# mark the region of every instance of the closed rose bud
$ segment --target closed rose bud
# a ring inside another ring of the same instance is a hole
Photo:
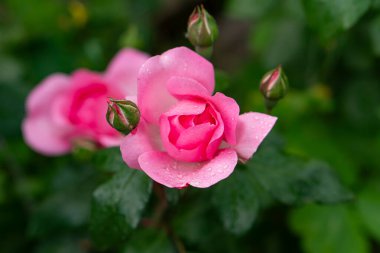
[[[140,113],[138,108],[136,104],[131,101],[125,100],[117,100],[110,98],[108,102],[108,108],[106,116],[108,123],[115,129],[121,133],[126,135],[130,133],[138,125],[140,118]]]
[[[190,16],[188,22],[187,33],[187,37],[198,53],[206,51],[212,51],[212,47],[214,43],[218,36],[218,27],[215,20],[205,9],[203,5],[196,7]]]
[[[288,80],[281,66],[280,66],[266,74],[263,78],[260,85],[260,90],[264,97],[271,100],[278,100],[284,97],[287,91],[288,87]]]
[[[283,98],[286,94],[288,89],[288,80],[281,66],[280,66],[275,69],[271,71],[264,75],[263,79],[261,80],[260,89],[260,90],[263,95],[265,99],[266,107],[269,112],[272,110],[279,100]]]

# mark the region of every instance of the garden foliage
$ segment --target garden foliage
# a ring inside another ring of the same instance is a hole
[[[135,252],[253,252],[362,253],[377,252],[380,246],[380,71],[380,0],[244,0],[202,1],[219,26],[219,34],[211,59],[216,71],[216,90],[234,98],[240,106],[240,113],[252,111],[265,113],[264,100],[259,90],[260,80],[265,73],[281,64],[289,79],[289,91],[271,112],[278,118],[275,126],[250,160],[244,164],[240,163],[229,177],[205,189],[189,187],[183,189],[167,188],[154,182],[141,171],[129,168],[123,161],[118,147],[91,150],[80,147],[63,156],[47,157],[37,153],[26,145],[21,132],[22,121],[25,116],[25,100],[30,91],[47,76],[56,72],[70,74],[80,67],[102,72],[120,48],[135,48],[155,56],[178,46],[192,47],[184,36],[188,17],[195,6],[189,1],[129,0],[61,1],[41,0],[37,1],[5,0],[0,3],[0,216],[0,252],[73,253],[110,252],[130,253]]]

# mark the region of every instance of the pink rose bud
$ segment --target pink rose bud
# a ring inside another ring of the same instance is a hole
[[[261,80],[260,89],[260,90],[264,97],[268,111],[271,111],[280,99],[281,99],[286,95],[288,88],[288,80],[281,66],[278,66],[277,68],[271,71],[264,75],[263,79]]]
[[[218,27],[215,20],[205,9],[203,5],[201,5],[196,7],[190,16],[188,22],[187,33],[187,37],[192,44],[196,49],[197,52],[202,51],[212,51],[212,47],[214,43],[218,36]]]
[[[117,100],[110,98],[108,102],[108,109],[106,115],[107,122],[115,129],[126,136],[128,134],[137,126],[140,119],[140,113],[136,104],[131,101],[125,100]]]

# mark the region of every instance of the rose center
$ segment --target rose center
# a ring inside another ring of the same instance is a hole
[[[99,83],[95,83],[82,88],[75,91],[68,110],[68,117],[70,121],[74,124],[79,125],[85,125],[91,127],[96,127],[98,124],[98,112],[101,111],[103,112],[102,107],[106,108],[106,101],[107,87],[103,84]],[[104,99],[104,105],[102,102]]]
[[[161,119],[161,134],[164,146],[170,155],[178,160],[195,162],[193,161],[203,161],[212,158],[216,151],[223,137],[223,124],[221,124],[220,116],[218,112],[216,112],[212,105],[208,103],[200,103],[191,101],[190,103],[185,102],[179,104],[177,108],[173,108],[173,111],[180,111],[187,112],[194,107],[195,114],[178,114],[170,112]]]

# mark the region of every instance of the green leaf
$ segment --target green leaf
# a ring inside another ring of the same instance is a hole
[[[212,253],[217,252],[248,252],[248,250],[236,250],[235,247],[236,237],[226,232],[218,218],[217,214],[210,204],[211,195],[212,191],[206,191],[199,189],[189,189],[181,200],[181,204],[176,207],[175,215],[172,216],[171,224],[173,229],[178,236],[187,245],[192,245],[191,249],[193,253],[198,252]],[[243,245],[239,244],[240,248],[245,249]]]
[[[380,188],[378,184],[369,187],[359,194],[358,197],[357,205],[360,216],[365,226],[372,236],[380,242],[380,218],[379,214],[380,206]]]
[[[331,169],[325,164],[321,162],[313,161],[307,163],[299,159],[285,155],[273,148],[267,148],[260,150],[248,164],[257,179],[267,191],[271,193],[273,197],[287,204],[311,202],[328,203],[334,203],[346,201],[352,198],[352,194],[345,188],[341,184]]]
[[[380,7],[380,0],[373,0],[372,3],[372,7],[375,9],[379,9]]]
[[[103,248],[112,245],[125,239],[133,229],[137,227],[143,211],[149,199],[153,182],[141,172],[136,170],[127,169],[119,172],[109,181],[97,188],[93,195],[92,211],[91,216],[90,231],[95,242],[98,246]]]
[[[155,229],[140,229],[135,232],[130,238],[126,244],[127,245],[121,253],[174,253],[176,252],[164,231],[159,230]]]
[[[311,27],[312,27],[318,31],[323,41],[334,36],[339,32],[351,28],[368,9],[371,4],[371,0],[303,0],[304,8],[306,13],[307,19]]]
[[[178,202],[180,198],[181,194],[181,190],[176,188],[166,188],[165,186],[165,191],[166,197],[168,201],[171,205],[176,205]]]
[[[326,163],[318,161],[312,161],[307,163],[305,167],[302,171],[298,176],[294,183],[295,183],[294,188],[299,197],[302,202],[336,203],[349,200],[353,198],[352,193],[342,186],[336,176]]]
[[[34,238],[46,238],[52,235],[83,227],[87,224],[90,212],[91,195],[96,186],[96,176],[95,172],[92,168],[83,166],[78,168],[77,166],[69,167],[64,166],[57,169],[50,180],[50,184],[46,188],[50,189],[49,194],[39,203],[35,205],[31,216],[29,220],[27,231],[28,235]],[[30,187],[26,188],[30,191]],[[43,185],[39,187],[45,187]]]
[[[209,195],[205,198],[203,195],[199,195],[199,197],[192,200],[188,200],[181,205],[178,205],[176,214],[173,218],[172,224],[173,228],[179,236],[191,244],[207,244],[209,238],[213,236],[217,227],[218,223],[216,219],[211,219],[208,217],[214,217],[210,215]]]
[[[221,218],[225,228],[229,231],[236,234],[241,234],[247,231],[252,225],[257,215],[259,208],[259,198],[257,190],[258,186],[253,177],[245,170],[236,170],[229,178],[216,185],[214,189],[212,201]]]
[[[95,164],[99,170],[101,170],[107,172],[115,173],[120,171],[128,169],[127,165],[125,163],[122,158],[119,147],[115,148],[109,148],[100,150],[96,152],[95,157]]]
[[[227,9],[229,14],[234,17],[243,18],[259,18],[267,13],[269,9],[270,9],[276,4],[277,0],[231,0],[228,2]]]
[[[376,56],[380,56],[380,16],[378,16],[370,23],[369,28],[369,33],[372,44],[373,50]]]
[[[67,236],[62,236],[58,237],[52,238],[51,239],[43,241],[43,242],[37,245],[35,252],[38,253],[83,253],[87,252],[87,251],[84,246],[86,242],[86,240],[81,241],[77,238],[75,238]]]
[[[294,211],[291,215],[291,227],[302,239],[303,247],[306,253],[335,253],[339,252],[350,253],[364,253],[369,252],[368,243],[356,219],[347,206],[323,206],[309,205]]]

